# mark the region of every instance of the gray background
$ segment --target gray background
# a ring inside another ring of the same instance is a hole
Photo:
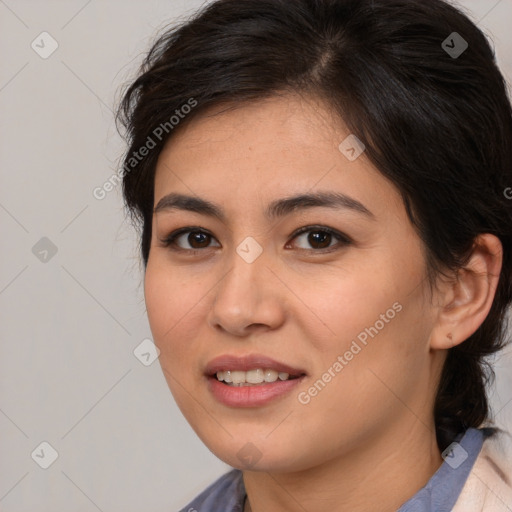
[[[0,511],[9,512],[176,511],[228,468],[205,448],[182,417],[171,396],[157,361],[146,367],[132,352],[146,338],[151,338],[143,301],[142,274],[133,230],[125,220],[119,186],[100,201],[91,193],[114,173],[124,148],[114,128],[112,110],[119,97],[119,86],[133,76],[145,50],[165,24],[188,14],[204,2],[196,0],[107,1],[93,0],[54,1],[0,0],[0,42],[3,54],[0,75],[0,155],[1,169],[0,212],[2,263],[0,270],[1,346],[0,369]],[[468,0],[461,2],[494,42],[501,66],[509,81],[512,77],[512,0]],[[496,359],[497,385],[492,395],[498,424],[512,430],[512,351]],[[45,60],[30,45],[44,30],[50,33],[60,46]],[[59,454],[48,470],[39,466],[50,458],[50,450],[39,445],[46,440]],[[49,246],[44,236],[57,248],[57,254],[43,253]]]

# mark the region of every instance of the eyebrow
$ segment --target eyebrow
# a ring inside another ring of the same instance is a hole
[[[372,219],[375,219],[375,215],[356,199],[341,193],[327,192],[307,193],[276,200],[270,203],[266,209],[265,214],[271,220],[283,217],[295,211],[317,207],[324,207],[336,209],[345,209],[360,213]],[[225,223],[226,219],[225,213],[221,207],[211,202],[201,198],[175,193],[170,193],[160,199],[154,210],[155,214],[163,211],[176,210],[184,210],[216,218]]]

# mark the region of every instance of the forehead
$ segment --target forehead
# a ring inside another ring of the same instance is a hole
[[[312,154],[313,149],[318,147],[318,143],[321,139],[325,146],[333,147],[347,130],[340,118],[334,115],[333,110],[319,100],[307,96],[283,95],[240,104],[226,104],[214,106],[196,115],[189,121],[185,118],[185,123],[167,142],[160,156],[160,160],[171,154],[173,159],[188,158],[198,155],[202,156],[211,149],[216,149],[209,155],[212,162],[228,158],[232,161],[244,159],[247,151],[254,158],[281,151],[289,151]],[[162,166],[157,164],[157,173]]]
[[[356,160],[350,161],[338,146],[351,135],[341,119],[325,104],[313,98],[294,96],[279,96],[230,108],[222,106],[211,109],[190,120],[170,138],[159,156],[155,179],[155,206],[166,193],[177,192],[213,197],[218,202],[229,202],[235,198],[249,201],[254,198],[275,197],[329,189],[358,196],[361,201],[368,201],[373,189],[378,189],[380,199],[401,204],[396,188],[376,170],[363,153]]]

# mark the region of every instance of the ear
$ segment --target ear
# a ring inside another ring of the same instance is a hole
[[[445,281],[440,285],[437,292],[439,308],[437,321],[431,334],[431,341],[430,345],[432,349],[448,349],[463,342],[471,336],[481,325],[490,311],[498,283],[502,264],[502,255],[503,251],[501,243],[496,236],[489,234],[482,234],[475,238],[472,254],[467,264],[457,272],[456,278],[449,282]]]

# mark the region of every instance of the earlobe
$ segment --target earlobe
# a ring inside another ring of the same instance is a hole
[[[497,287],[502,264],[502,245],[498,238],[490,234],[482,234],[475,239],[471,256],[466,265],[457,272],[457,276],[452,282],[443,284],[441,291],[440,307],[436,324],[431,335],[431,348],[441,350],[450,348],[461,343],[474,334],[487,317],[493,302]]]

